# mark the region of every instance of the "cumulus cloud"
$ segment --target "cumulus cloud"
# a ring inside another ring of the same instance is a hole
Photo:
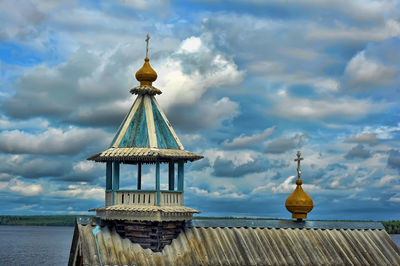
[[[204,158],[198,161],[196,161],[190,165],[190,170],[193,171],[201,171],[208,167],[210,167],[210,163],[208,159],[206,158]]]
[[[132,75],[141,65],[142,59],[137,59],[130,51],[134,47],[121,45],[107,53],[100,54],[81,48],[71,54],[67,61],[54,67],[43,64],[37,66],[16,81],[16,93],[3,103],[3,107],[9,116],[17,118],[45,117],[59,122],[72,123],[80,125],[99,126],[117,126],[133,102],[133,98],[129,95],[128,91],[132,86]],[[226,97],[215,99],[202,97],[207,90],[225,86],[233,86],[238,84],[242,81],[244,73],[240,71],[232,59],[220,53],[213,51],[201,38],[193,36],[182,41],[181,45],[167,57],[157,58],[151,62],[158,73],[159,79],[153,84],[165,92],[157,98],[164,110],[172,116],[171,121],[175,119],[178,126],[186,124],[202,127],[209,125],[214,126],[236,114],[238,105]],[[189,112],[188,118],[183,117]],[[192,118],[193,114],[198,117]],[[179,123],[183,119],[184,123]]]
[[[373,27],[363,28],[354,28],[342,23],[333,28],[327,27],[322,27],[318,25],[313,25],[307,33],[307,37],[314,40],[339,41],[337,40],[352,41],[373,41],[380,42],[393,37],[400,35],[400,23],[394,19],[387,19],[381,27],[381,25]]]
[[[377,181],[374,185],[375,187],[379,187],[392,186],[392,185],[394,182],[394,181],[398,180],[398,177],[393,175],[385,175]]]
[[[11,1],[0,1],[0,22],[2,25],[0,32],[0,39],[34,40],[41,34],[40,30],[40,26],[46,18],[46,14],[42,12],[30,1],[23,1],[19,7],[20,8],[15,8],[15,2]]]
[[[235,138],[231,141],[226,140],[222,145],[225,149],[236,149],[249,148],[256,145],[259,145],[266,140],[269,136],[273,134],[275,130],[275,127],[266,128],[263,132],[254,134],[249,136],[243,135],[243,134],[238,137]]]
[[[239,70],[234,61],[230,58],[220,53],[214,51],[204,40],[199,37],[192,36],[182,41],[181,45],[176,52],[161,62],[157,64],[157,72],[159,77],[155,84],[167,93],[158,98],[163,107],[167,110],[172,106],[176,104],[184,104],[191,105],[200,98],[209,88],[217,88],[223,86],[233,86],[239,84],[243,79],[244,72]]]
[[[194,194],[194,195],[199,196],[206,198],[212,198],[239,199],[243,199],[248,197],[249,196],[238,191],[237,192],[237,188],[233,185],[225,185],[217,188],[219,189],[215,191],[211,191],[204,189],[203,189],[196,187],[189,187],[188,190],[189,191]]]
[[[373,145],[377,144],[379,140],[376,133],[362,133],[355,136],[350,136],[350,137],[346,139],[346,141],[351,142],[365,144]]]
[[[73,127],[66,130],[64,130],[57,128],[50,128],[42,133],[36,134],[26,132],[18,130],[4,131],[0,133],[0,150],[4,152],[13,153],[42,154],[74,154],[84,151],[89,145],[108,143],[112,137],[103,131],[98,129],[84,129]]]
[[[21,176],[25,178],[55,177],[61,176],[69,172],[70,163],[66,162],[61,162],[57,160],[45,158],[36,158],[31,156],[15,155],[9,156],[0,156],[2,162],[2,166],[0,170],[3,174],[6,174],[14,176]]]
[[[354,159],[358,158],[365,159],[371,157],[371,155],[370,151],[365,149],[365,148],[362,144],[358,144],[352,148],[348,152],[344,157],[347,159]]]
[[[390,150],[389,153],[388,159],[387,163],[389,167],[395,168],[400,170],[400,152],[397,150]]]
[[[364,50],[353,57],[350,61],[346,67],[345,72],[345,76],[349,82],[348,89],[364,89],[368,87],[380,85],[387,85],[393,82],[397,72],[395,68],[387,66],[377,61],[367,58]]]
[[[223,121],[233,119],[238,113],[239,104],[226,97],[224,97],[216,101],[209,99],[201,101],[196,105],[182,104],[171,107],[167,112],[168,119],[174,127],[186,132],[192,132],[199,129],[219,127]]]
[[[214,168],[213,175],[217,177],[243,177],[248,174],[255,173],[264,172],[267,168],[267,162],[259,158],[253,160],[244,164],[236,165],[230,160],[228,160],[218,157],[214,162],[213,167]]]
[[[376,102],[366,99],[357,99],[345,97],[337,98],[315,99],[311,99],[289,96],[285,91],[281,91],[275,96],[270,99],[274,104],[272,111],[276,116],[291,119],[318,120],[329,118],[344,120],[356,120],[369,114],[381,112],[381,111],[390,106],[390,104]]]
[[[92,199],[100,201],[104,201],[104,188],[96,187],[91,186],[83,182],[82,183],[75,185],[69,185],[65,190],[57,191],[57,195],[58,194],[65,197],[81,199]]]
[[[34,184],[25,182],[17,178],[13,178],[9,183],[8,185],[8,189],[13,192],[26,196],[36,196],[42,194],[44,190],[43,186],[40,184]]]
[[[282,183],[279,183],[271,182],[263,186],[259,186],[253,189],[251,193],[252,194],[261,194],[269,192],[280,194],[282,193],[286,194],[290,194],[291,193],[295,190],[296,186],[295,181],[294,181],[296,177],[294,176],[289,176],[289,177],[285,179]],[[313,193],[320,192],[323,190],[320,187],[314,184],[303,184],[302,186],[305,191],[309,193]]]
[[[307,135],[303,134],[297,134],[292,137],[288,138],[284,137],[276,139],[268,143],[267,144],[264,150],[264,152],[269,153],[274,153],[276,154],[285,152],[296,148],[300,148],[308,138]]]

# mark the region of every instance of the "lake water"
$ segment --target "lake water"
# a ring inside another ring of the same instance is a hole
[[[38,265],[67,265],[68,261],[71,242],[73,234],[73,227],[50,227],[28,226],[0,226],[0,266],[17,265],[27,265],[31,266]],[[400,248],[400,235],[390,235],[397,244]]]
[[[27,265],[31,266],[38,265],[67,265],[69,257],[69,253],[74,229],[73,227],[66,227],[46,226],[42,227],[36,226],[0,226],[0,266],[17,265]]]

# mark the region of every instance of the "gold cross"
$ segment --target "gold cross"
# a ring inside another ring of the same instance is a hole
[[[299,180],[301,176],[300,161],[303,160],[305,159],[303,158],[301,158],[301,152],[299,151],[297,151],[297,158],[293,160],[296,162],[297,162],[297,170],[298,178]]]
[[[150,36],[151,35],[147,34],[146,38],[145,42],[146,40],[146,57],[148,57],[148,48],[149,44]]]

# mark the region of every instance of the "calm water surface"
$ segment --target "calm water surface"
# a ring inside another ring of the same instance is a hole
[[[46,226],[42,227],[36,226],[0,226],[0,266],[17,265],[67,265],[69,256],[70,247],[72,240],[74,227],[64,227]]]
[[[0,226],[0,266],[17,265],[28,265],[32,266],[37,265],[67,265],[68,261],[73,232],[74,227],[52,227],[24,226]],[[400,248],[400,235],[391,235],[392,238]]]

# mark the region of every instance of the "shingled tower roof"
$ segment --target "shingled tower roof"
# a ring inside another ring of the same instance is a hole
[[[155,98],[155,94],[161,94],[160,90],[152,86],[152,82],[157,79],[157,74],[151,67],[147,55],[143,67],[137,71],[136,78],[141,84],[129,91],[133,94],[138,95],[129,112],[123,121],[116,134],[109,148],[104,151],[87,159],[99,162],[112,161],[119,161],[127,163],[153,163],[157,161],[164,162],[181,159],[185,161],[194,161],[203,158],[203,156],[184,150],[184,148],[175,132]]]

